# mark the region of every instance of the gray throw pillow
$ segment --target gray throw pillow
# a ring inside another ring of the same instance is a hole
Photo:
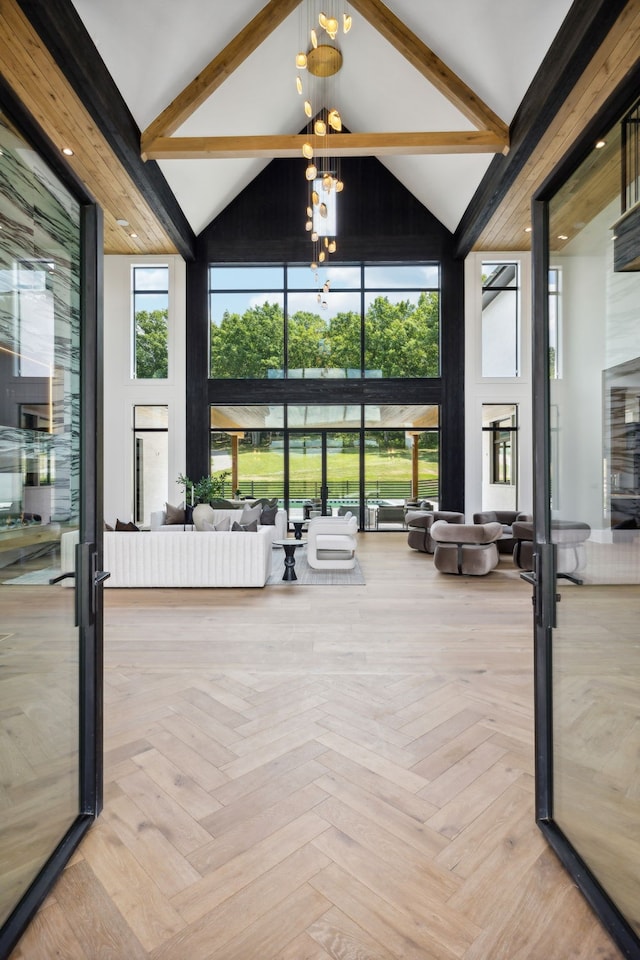
[[[116,519],[115,530],[123,532],[139,532],[139,528],[136,524],[131,521],[127,522],[120,521],[119,519]]]
[[[261,503],[254,506],[244,506],[239,521],[240,524],[245,525],[249,524],[255,520],[257,524],[260,520],[263,509]]]
[[[201,532],[228,532],[231,528],[231,521],[229,517],[225,517],[216,523],[211,523],[207,521],[202,521],[201,528]]]
[[[185,512],[184,508],[171,505],[167,501],[166,506],[166,510],[165,525],[173,525],[177,524],[181,525],[185,523]]]
[[[258,528],[258,523],[257,519],[255,519],[247,524],[243,524],[236,521],[233,522],[231,529],[232,531],[247,532],[257,532]]]
[[[278,509],[277,502],[275,506],[263,506],[260,521],[261,525],[275,525],[275,522]]]

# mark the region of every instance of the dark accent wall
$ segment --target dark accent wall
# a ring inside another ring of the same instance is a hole
[[[441,265],[441,378],[346,380],[208,380],[208,339],[207,268],[210,262],[249,263],[310,262],[312,245],[304,228],[308,186],[304,176],[305,161],[274,159],[234,201],[198,237],[196,261],[187,265],[187,474],[198,477],[208,472],[208,404],[351,403],[441,404],[441,508],[464,510],[464,339],[463,262],[454,258],[452,234],[401,185],[378,160],[371,158],[344,159],[341,164],[341,175],[346,187],[340,195],[338,214],[338,249],[331,263],[438,261]]]

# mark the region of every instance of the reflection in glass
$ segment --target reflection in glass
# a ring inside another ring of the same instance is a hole
[[[519,355],[520,345],[519,316],[519,265],[515,262],[502,262],[498,263],[482,262],[482,377],[519,377]]]
[[[605,148],[593,151],[550,201],[550,297],[562,278],[562,324],[557,323],[558,310],[551,310],[550,344],[556,343],[562,366],[550,364],[551,538],[556,545],[558,570],[582,584],[559,581],[562,598],[553,635],[553,809],[556,822],[631,925],[640,932],[640,832],[638,817],[640,773],[640,650],[636,636],[640,610],[640,273],[615,271],[612,226],[620,217],[620,174],[619,131],[607,134]]]
[[[48,583],[60,570],[60,541],[65,532],[78,527],[79,517],[80,210],[76,201],[6,119],[0,118],[0,217],[3,226],[0,253],[0,597],[2,612],[0,627],[0,767],[4,772],[2,788],[3,828],[0,832],[0,923],[4,922],[79,814],[79,719],[78,632],[73,623],[74,590]]]
[[[517,474],[518,452],[517,444],[518,432],[518,406],[514,404],[482,404],[482,511],[497,510],[516,511],[518,506],[517,485]]]
[[[147,406],[135,405],[134,410],[134,520],[136,524],[149,525],[151,508],[159,503],[166,503],[169,479],[168,474],[168,430],[169,424],[168,407],[164,405]]]

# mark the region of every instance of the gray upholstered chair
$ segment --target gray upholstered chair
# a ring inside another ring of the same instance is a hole
[[[405,522],[408,528],[408,545],[412,548],[421,552],[432,554],[435,549],[435,544],[430,534],[432,526],[437,520],[444,520],[453,524],[463,524],[465,519],[464,514],[459,512],[445,511],[407,511],[405,518]]]
[[[591,530],[589,524],[581,521],[552,520],[552,542],[557,545],[556,558],[557,572],[575,575],[582,570],[586,561],[586,551],[584,545],[590,534]],[[533,569],[534,541],[534,527],[533,522],[514,522],[513,527],[513,533],[515,544],[513,550],[514,563],[521,569],[529,571]]]
[[[484,524],[452,524],[439,520],[431,526],[431,537],[435,542],[434,565],[441,573],[460,574],[480,576],[490,573],[500,562],[496,542],[502,535],[502,524],[496,521]]]
[[[515,522],[526,521],[532,521],[532,515],[510,510],[498,510],[494,511],[485,511],[473,514],[473,522],[479,524],[494,522],[498,522],[502,524],[503,528],[503,535],[497,543],[498,553],[505,554],[512,554],[514,549],[515,543],[512,527]]]

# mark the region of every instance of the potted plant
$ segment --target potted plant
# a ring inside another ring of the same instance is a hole
[[[202,503],[209,503],[213,500],[222,498],[224,491],[224,486],[228,476],[228,471],[223,471],[215,476],[203,476],[199,480],[195,481],[180,473],[176,481],[185,488],[185,504],[194,505]]]

